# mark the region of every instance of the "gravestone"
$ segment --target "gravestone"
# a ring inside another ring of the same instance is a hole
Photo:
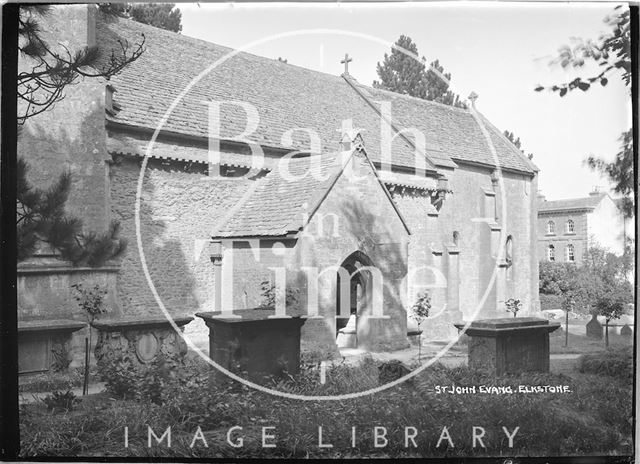
[[[602,339],[603,335],[603,328],[598,320],[596,315],[594,314],[591,319],[586,325],[586,333],[587,337],[595,339]]]
[[[538,372],[549,372],[549,334],[560,327],[560,323],[551,323],[545,319],[526,317],[520,318],[502,318],[473,321],[464,333],[469,336],[468,353],[468,364],[470,368],[488,371],[498,376],[507,373]],[[460,330],[464,328],[465,323],[458,323],[454,325]]]
[[[306,319],[299,317],[275,317],[273,310],[241,310],[233,312],[237,317],[225,317],[219,312],[196,313],[196,316],[204,320],[210,331],[209,335],[210,345],[209,356],[216,363],[227,370],[257,383],[268,376],[280,376],[285,370],[289,374],[299,373],[300,359],[300,331]]]
[[[181,335],[175,331],[168,319],[164,318],[123,318],[118,319],[94,321],[93,325],[98,331],[98,340],[94,352],[99,369],[104,368],[107,364],[128,358],[136,369],[140,369],[157,359],[160,354],[165,361],[179,361],[187,354],[187,346]],[[173,320],[180,330],[188,323],[193,320],[193,316],[175,317]]]
[[[625,324],[620,330],[620,335],[626,337],[631,337],[633,334],[632,330],[628,324]]]

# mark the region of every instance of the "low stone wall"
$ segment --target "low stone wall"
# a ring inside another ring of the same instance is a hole
[[[88,289],[98,285],[107,290],[105,305],[111,317],[120,317],[120,311],[115,298],[117,272],[119,268],[115,265],[107,265],[98,268],[84,267],[75,267],[58,259],[53,255],[38,255],[18,265],[17,277],[18,323],[31,323],[35,322],[43,324],[51,320],[65,320],[86,323],[88,320],[72,294],[72,285],[81,284]],[[84,366],[85,339],[89,330],[88,326],[73,333],[67,345],[71,361],[70,368]],[[97,337],[93,336],[94,344]]]

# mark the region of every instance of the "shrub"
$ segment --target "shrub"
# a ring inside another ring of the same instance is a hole
[[[416,376],[413,385],[405,383],[375,394],[343,401],[315,402],[283,399],[251,389],[243,385],[209,380],[209,365],[194,361],[165,378],[157,374],[165,383],[162,407],[150,402],[116,401],[96,414],[96,409],[84,403],[72,414],[54,416],[27,404],[28,412],[20,415],[22,456],[45,455],[67,456],[71,455],[150,456],[174,457],[273,458],[410,457],[507,456],[609,454],[625,455],[632,453],[632,383],[614,378],[593,376],[587,381],[557,374],[523,374],[497,378],[464,366],[450,368],[436,364]],[[368,356],[355,366],[345,363],[327,366],[326,384],[320,384],[318,368],[307,368],[277,389],[324,395],[366,390],[378,385],[378,361]],[[571,394],[452,395],[435,393],[437,385],[475,386],[482,385],[505,386],[524,385],[569,385]],[[172,447],[147,447],[147,426],[162,432],[169,423],[175,438]],[[246,435],[245,448],[231,449],[225,442],[226,429],[242,423]],[[487,428],[488,449],[473,448],[467,434],[475,424]],[[278,447],[266,450],[260,447],[260,426],[276,426]],[[388,425],[389,446],[376,450],[372,440],[372,425]],[[417,438],[417,449],[403,447],[403,426],[415,426],[421,432]],[[456,448],[435,447],[437,438],[445,424],[449,424]],[[209,448],[188,446],[198,425],[208,434]],[[508,448],[500,429],[521,426],[514,448]],[[317,449],[318,425],[324,426],[324,439],[335,446],[331,449]],[[122,427],[129,426],[129,448],[122,447]],[[351,426],[356,427],[356,448],[351,447]]]
[[[633,377],[633,357],[631,349],[626,347],[622,348],[609,349],[605,351],[591,354],[584,354],[578,359],[577,368],[579,372],[610,376],[624,380],[631,380]]]
[[[73,407],[81,401],[71,390],[67,390],[66,392],[56,391],[44,398],[43,401],[49,410],[54,412],[59,411],[69,411],[73,409]]]

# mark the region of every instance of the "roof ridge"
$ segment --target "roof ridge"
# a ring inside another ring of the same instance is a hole
[[[357,82],[351,82],[350,77],[343,74],[342,77],[349,86],[367,103],[368,107],[376,113],[378,117],[383,118],[382,114],[369,98],[358,86]],[[411,147],[415,150],[417,149],[416,144],[412,141],[401,131],[400,132],[396,126],[395,121],[392,119],[387,122],[394,131]],[[421,154],[430,165],[431,163],[431,168],[437,171],[437,167],[429,155],[426,152]]]
[[[588,195],[588,196],[569,198],[558,199],[550,200],[546,200],[541,203],[546,203],[566,201],[570,201],[587,200],[595,197],[595,194],[594,196]],[[600,192],[599,195],[601,197],[609,194],[606,192]]]
[[[363,87],[364,87],[368,90],[372,90],[390,94],[408,99],[419,102],[429,104],[446,108],[469,114],[470,110],[467,108],[462,108],[431,100],[428,100],[406,94],[403,94],[389,90],[366,85],[358,82],[357,85]]]
[[[342,81],[341,76],[311,69],[296,64],[290,63],[267,57],[236,48],[184,34],[178,33],[139,22],[128,18],[119,17],[115,17],[111,22],[102,18],[102,21],[106,24],[116,21],[121,21],[134,27],[134,28],[141,27],[159,34],[163,34],[174,39],[179,38],[186,39],[186,41],[190,41],[212,47],[222,48],[232,52],[236,51],[238,55],[243,55],[275,63],[282,66],[291,66],[308,72],[330,77],[338,81]]]

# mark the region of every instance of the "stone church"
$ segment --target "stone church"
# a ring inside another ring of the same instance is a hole
[[[276,313],[306,315],[301,348],[334,350],[341,328],[356,321],[356,346],[373,350],[391,350],[408,346],[408,313],[422,290],[430,291],[432,306],[429,318],[421,326],[429,339],[448,339],[457,332],[452,322],[493,316],[506,317],[504,301],[512,297],[522,300],[525,314],[538,310],[537,217],[537,168],[475,109],[475,97],[467,110],[368,87],[348,74],[330,75],[217,45],[124,19],[104,17],[94,6],[57,6],[52,13],[46,38],[73,48],[97,44],[106,56],[120,48],[119,41],[139,42],[144,33],[146,52],[109,82],[90,78],[68,89],[66,98],[52,110],[29,120],[20,134],[18,153],[31,163],[31,181],[46,187],[65,168],[71,169],[74,184],[67,208],[94,230],[104,230],[112,219],[118,220],[130,246],[123,257],[100,268],[76,268],[44,253],[18,265],[19,318],[26,323],[56,319],[82,320],[68,287],[75,282],[99,283],[109,290],[107,302],[113,318],[163,317],[144,273],[142,254],[157,295],[171,315],[256,308],[264,304],[265,294],[273,289]],[[141,253],[136,232],[136,207],[141,170],[139,205]],[[202,332],[197,318],[185,328],[187,334]]]

